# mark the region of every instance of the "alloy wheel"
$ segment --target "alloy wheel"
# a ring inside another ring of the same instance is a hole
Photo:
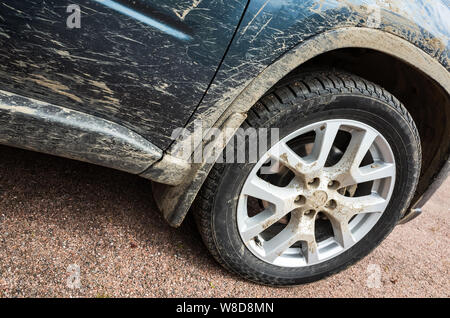
[[[369,232],[377,222],[389,203],[395,183],[396,169],[394,156],[390,146],[381,133],[368,125],[358,121],[342,119],[333,119],[315,123],[299,129],[279,141],[261,157],[248,176],[240,193],[237,210],[238,229],[242,240],[249,250],[261,260],[274,265],[286,267],[300,267],[318,264],[334,257],[351,248]]]

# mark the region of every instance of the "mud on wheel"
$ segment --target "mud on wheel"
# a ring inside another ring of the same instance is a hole
[[[336,72],[313,72],[292,77],[269,92],[249,112],[246,127],[261,128],[279,128],[280,139],[270,145],[270,149],[259,157],[256,163],[215,164],[195,202],[194,211],[199,229],[206,245],[218,262],[241,276],[259,283],[271,285],[292,285],[314,281],[339,271],[364,257],[389,234],[410,202],[418,180],[421,159],[420,142],[415,124],[406,110],[396,98],[378,86],[351,74]]]

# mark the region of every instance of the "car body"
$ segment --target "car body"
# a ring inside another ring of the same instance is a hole
[[[336,68],[353,72],[384,87],[400,99],[411,114],[418,127],[424,154],[419,184],[410,208],[403,212],[403,222],[415,216],[432,193],[448,175],[450,142],[450,88],[449,63],[450,9],[448,0],[424,1],[304,0],[136,0],[78,0],[76,6],[65,0],[5,0],[0,5],[0,143],[88,162],[136,174],[153,181],[155,199],[166,220],[174,227],[181,224],[214,162],[194,163],[179,151],[182,142],[172,133],[178,128],[192,129],[200,119],[203,127],[201,138],[195,138],[192,150],[213,143],[207,134],[214,128],[236,130],[241,126],[252,106],[272,87],[284,78],[303,69]]]

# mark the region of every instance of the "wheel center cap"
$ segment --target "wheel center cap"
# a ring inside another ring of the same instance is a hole
[[[317,191],[315,192],[314,192],[311,198],[312,203],[317,207],[321,207],[322,206],[327,202],[328,196],[326,192],[324,191]]]

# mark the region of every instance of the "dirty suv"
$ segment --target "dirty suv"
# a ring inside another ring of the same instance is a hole
[[[135,174],[153,181],[153,195],[162,214],[170,225],[178,227],[189,211],[193,213],[206,246],[221,265],[250,280],[267,285],[291,285],[311,282],[342,270],[367,255],[400,223],[404,223],[420,214],[423,205],[448,174],[450,137],[450,105],[449,46],[450,12],[448,1],[302,0],[77,0],[4,0],[0,4],[0,143],[101,165]]]

